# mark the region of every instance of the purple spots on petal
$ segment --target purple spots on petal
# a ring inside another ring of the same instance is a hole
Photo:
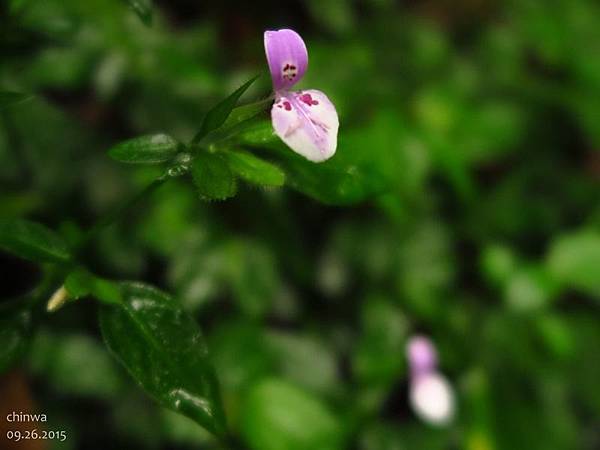
[[[305,44],[300,36],[292,30],[286,29],[275,31],[266,31],[264,37],[265,49],[269,67],[275,91],[287,90],[302,78],[306,70],[308,62],[308,56]]]
[[[277,135],[293,150],[311,161],[320,162],[330,158],[335,152],[337,144],[338,118],[333,106],[322,92],[314,90],[289,91],[280,90],[275,93],[276,97],[275,105],[279,108],[273,107],[271,116],[274,129]],[[285,63],[280,66],[281,70],[285,67]],[[312,108],[316,105],[320,105],[319,108]]]
[[[320,103],[316,100],[312,99],[312,98],[311,94],[301,94],[300,96],[299,94],[299,99],[304,103],[309,106],[317,105]]]
[[[298,71],[296,66],[292,64],[288,63],[286,63],[282,68],[282,77],[284,80],[291,81],[297,77]]]

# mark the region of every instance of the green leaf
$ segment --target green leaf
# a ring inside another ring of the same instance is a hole
[[[121,306],[105,306],[101,309],[100,322],[102,333],[106,344],[120,362],[126,367],[137,383],[161,404],[190,418],[214,434],[221,436],[225,434],[225,422],[216,375],[209,361],[208,350],[203,336],[195,320],[170,296],[150,286],[136,283],[124,283],[122,287],[123,301]]]
[[[316,164],[295,153],[280,140],[275,134],[270,120],[258,121],[239,135],[239,142],[267,153],[274,158],[286,175],[286,184],[296,190],[327,204],[341,205],[356,204],[374,196],[390,191],[394,186],[400,184],[398,173],[404,173],[400,157],[403,153],[402,128],[397,125],[401,120],[392,113],[386,114],[382,113],[371,126],[366,124],[363,128],[340,132],[337,152],[332,158],[322,163]]]
[[[154,164],[166,162],[173,158],[177,153],[179,145],[177,141],[169,135],[162,134],[140,136],[117,144],[108,151],[110,157],[120,162],[138,164]]]
[[[233,143],[237,143],[237,136],[242,133],[245,133],[254,128],[256,124],[261,122],[267,111],[273,103],[273,98],[267,98],[259,101],[234,108],[229,116],[223,125],[217,129],[210,132],[206,138],[207,142],[226,141],[230,139]]]
[[[275,134],[271,120],[266,119],[255,123],[253,126],[244,130],[240,137],[242,143],[252,146],[256,146],[267,145],[272,146],[281,142],[278,136]]]
[[[206,115],[203,121],[200,131],[197,133],[192,142],[197,143],[210,132],[220,127],[224,124],[235,107],[239,99],[250,86],[261,75],[257,75],[245,83],[225,99],[210,110]]]
[[[152,0],[122,0],[128,4],[131,9],[135,12],[145,25],[149,26],[152,24],[153,12]]]
[[[261,113],[269,109],[273,103],[273,98],[269,97],[255,102],[236,107],[232,111],[223,125],[223,128],[229,128],[256,117]]]
[[[204,152],[201,152],[195,157],[192,168],[192,174],[194,182],[202,198],[210,200],[223,200],[234,196],[237,190],[236,181],[226,161],[221,155]]]
[[[38,223],[20,219],[0,220],[0,248],[26,259],[34,261],[57,263],[63,263],[69,261],[70,255],[67,245],[57,233]]]
[[[32,325],[31,311],[23,302],[2,304],[0,308],[0,374],[6,372],[24,352],[30,337]]]
[[[247,444],[254,450],[304,450],[308,449],[335,450],[342,448],[341,437],[341,427],[337,420],[319,399],[282,380],[276,379],[266,379],[254,386],[250,391],[243,406],[241,418],[241,430]]]
[[[101,301],[106,303],[119,304],[122,300],[122,295],[120,285],[111,281],[100,278],[89,272],[84,269],[77,269],[69,274],[66,279],[64,285],[71,298],[76,299],[87,296],[92,296]]]
[[[551,246],[547,259],[547,265],[551,273],[562,283],[573,288],[578,289],[595,297],[600,296],[600,232],[589,230],[581,230],[558,238]]]
[[[278,167],[255,156],[248,152],[242,151],[227,151],[223,153],[229,164],[230,169],[242,178],[251,183],[268,186],[283,186],[285,179],[285,174]]]
[[[7,91],[0,91],[0,109],[24,102],[32,98],[33,97],[29,94],[20,93]]]

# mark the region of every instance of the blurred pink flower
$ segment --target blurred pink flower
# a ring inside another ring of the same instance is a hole
[[[437,352],[434,345],[429,338],[422,336],[415,336],[409,339],[406,348],[407,358],[409,363],[410,373],[409,401],[414,412],[424,421],[433,425],[445,425],[453,420],[455,409],[455,401],[452,387],[446,378],[437,371]]]

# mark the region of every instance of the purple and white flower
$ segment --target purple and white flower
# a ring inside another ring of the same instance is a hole
[[[308,54],[303,39],[294,31],[287,28],[275,31],[265,31],[264,36],[264,46],[271,75],[275,94],[275,101],[271,111],[272,122],[276,134],[295,152],[314,162],[322,162],[333,156],[336,150],[339,121],[335,107],[323,92],[314,89],[295,91],[290,90],[303,76],[307,69],[308,63]]]

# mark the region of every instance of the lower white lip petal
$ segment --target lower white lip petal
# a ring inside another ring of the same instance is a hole
[[[276,134],[295,152],[314,162],[322,162],[333,156],[336,150],[339,122],[337,113],[334,106],[324,93],[317,90],[305,90],[298,92],[288,92],[278,97],[273,106],[271,114],[273,126]]]

